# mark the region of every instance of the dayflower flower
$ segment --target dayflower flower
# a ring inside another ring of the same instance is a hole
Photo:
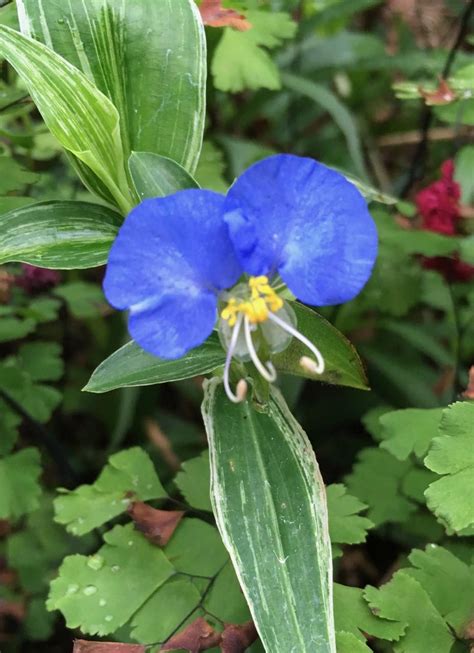
[[[134,340],[145,350],[164,359],[177,359],[204,342],[216,326],[227,354],[224,372],[224,383],[229,398],[236,403],[246,397],[247,383],[241,379],[235,393],[230,386],[230,366],[233,358],[252,362],[261,375],[271,383],[277,376],[270,357],[286,347],[296,337],[307,346],[309,355],[301,359],[302,366],[320,375],[324,370],[324,359],[317,347],[298,331],[294,313],[285,298],[289,290],[294,297],[308,304],[319,306],[343,303],[357,295],[369,278],[377,254],[377,232],[365,201],[359,191],[340,174],[313,160],[290,155],[277,155],[257,163],[240,176],[225,196],[206,190],[184,190],[163,198],[145,200],[127,217],[111,250],[104,282],[105,295],[115,308],[130,310],[129,331]]]

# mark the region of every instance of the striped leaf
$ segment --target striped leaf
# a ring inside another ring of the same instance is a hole
[[[248,401],[237,405],[229,403],[219,379],[207,383],[203,411],[210,447],[213,508],[219,530],[230,555],[266,651],[270,653],[336,653],[332,601],[332,566],[324,486],[315,457],[307,437],[290,412],[278,391],[272,389],[269,405],[258,410]]]
[[[64,269],[89,268],[105,264],[110,247],[116,236],[122,220],[119,214],[103,206],[83,202],[67,201],[53,201],[39,203],[16,209],[0,216],[0,264],[19,261],[47,268]]]
[[[66,150],[70,152],[93,172],[110,192],[119,208],[125,213],[129,211],[131,204],[124,164],[119,127],[119,115],[113,104],[88,80],[86,76],[60,56],[42,44],[27,37],[5,26],[0,26],[0,55],[7,59],[23,79],[47,126]]]
[[[119,112],[124,158],[127,162],[131,151],[151,152],[174,159],[192,173],[199,159],[205,116],[206,45],[202,22],[194,0],[60,0],[16,0],[22,33],[41,41],[63,56],[84,73],[113,103]]]

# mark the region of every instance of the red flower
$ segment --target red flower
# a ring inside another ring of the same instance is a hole
[[[441,167],[442,178],[419,192],[416,196],[415,200],[422,219],[423,228],[427,230],[448,235],[454,235],[456,232],[456,223],[460,216],[459,206],[459,202],[461,191],[459,184],[453,180],[454,168],[454,164],[452,160],[446,160]]]
[[[454,164],[453,160],[446,160],[441,167],[442,177],[417,193],[415,199],[422,221],[422,229],[450,236],[456,235],[458,231],[458,222],[461,216],[459,203],[461,195],[461,189],[459,185],[454,179]],[[459,256],[452,258],[437,257],[424,259],[423,263],[425,268],[438,270],[448,281],[471,281],[474,277],[474,267],[459,260]]]

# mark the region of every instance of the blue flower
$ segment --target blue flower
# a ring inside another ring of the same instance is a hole
[[[256,163],[235,182],[226,196],[203,190],[184,190],[167,197],[144,201],[127,217],[111,250],[104,285],[106,297],[115,308],[130,310],[129,329],[132,336],[146,351],[166,359],[178,358],[207,339],[218,322],[221,338],[228,351],[224,379],[229,397],[236,402],[244,397],[246,385],[242,381],[234,395],[229,385],[229,370],[233,356],[251,361],[269,382],[277,376],[270,360],[263,364],[257,353],[264,340],[270,352],[281,351],[294,336],[305,342],[317,361],[305,356],[302,364],[318,374],[324,370],[324,358],[316,347],[297,331],[293,311],[278,293],[286,286],[300,301],[318,306],[342,303],[355,297],[368,280],[377,254],[377,233],[365,201],[359,191],[340,174],[313,160],[290,155],[278,155]]]

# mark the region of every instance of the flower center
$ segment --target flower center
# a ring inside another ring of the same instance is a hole
[[[276,312],[282,308],[284,303],[271,286],[268,277],[264,276],[251,277],[248,282],[248,286],[250,293],[250,297],[244,300],[233,297],[229,300],[226,306],[221,312],[221,316],[232,328],[236,323],[239,315],[245,316],[248,320],[250,324],[256,324],[264,322],[268,319],[270,312]]]
[[[312,374],[322,374],[325,366],[323,357],[317,347],[305,336],[297,330],[295,314],[290,305],[282,299],[271,285],[267,276],[249,277],[248,282],[239,284],[233,288],[230,294],[224,293],[220,299],[226,303],[220,314],[219,336],[227,352],[223,378],[225,390],[230,400],[236,403],[245,400],[248,385],[244,379],[239,380],[235,393],[230,386],[230,370],[233,357],[243,362],[251,361],[260,375],[271,384],[277,379],[277,373],[270,357],[284,350],[290,343],[295,338],[308,348],[314,359],[304,355],[300,359],[301,368]],[[268,360],[261,361],[259,352]]]

